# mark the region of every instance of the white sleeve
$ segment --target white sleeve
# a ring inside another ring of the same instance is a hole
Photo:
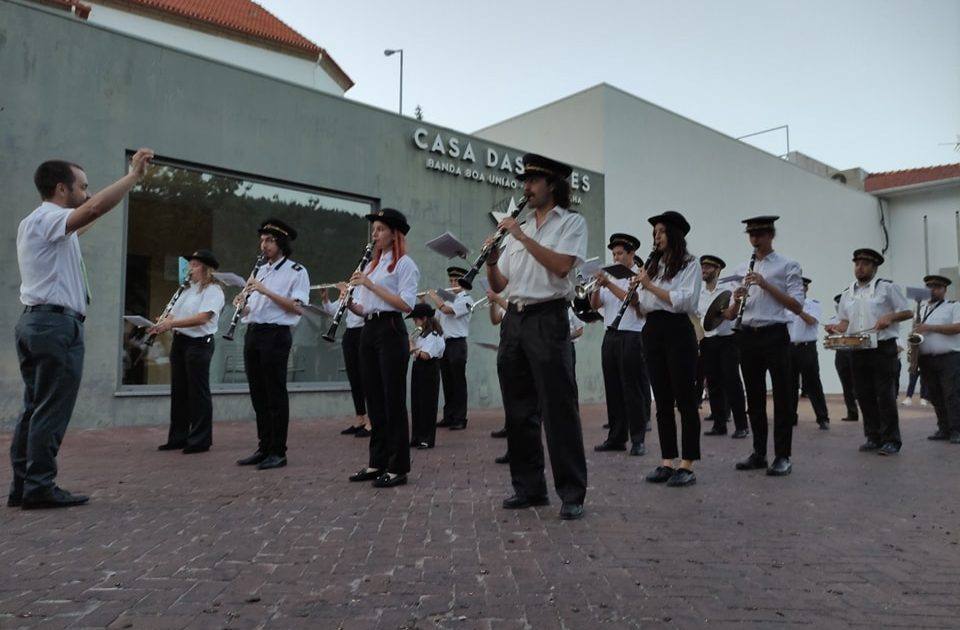
[[[812,317],[817,320],[818,325],[820,323],[822,316],[822,308],[819,302],[812,300],[809,303],[809,311],[805,307],[805,312]]]
[[[334,302],[327,300],[321,303],[321,309],[327,314],[334,317],[339,307],[339,301]]]
[[[571,213],[562,227],[559,239],[554,251],[560,254],[574,256],[576,260],[574,266],[582,265],[587,255],[588,235],[586,219],[578,213]]]
[[[43,239],[49,242],[54,242],[62,239],[67,236],[66,229],[66,223],[72,209],[59,209],[45,212],[42,216],[37,225],[39,233]]]
[[[786,292],[788,296],[794,299],[802,306],[805,300],[803,288],[802,270],[798,262],[790,260],[786,264],[785,276],[786,288]]]
[[[850,315],[848,309],[848,301],[847,296],[845,293],[841,295],[841,299],[837,307],[837,316],[839,320],[850,321]]]
[[[306,268],[301,266],[301,270],[297,272],[292,284],[290,294],[290,298],[304,305],[309,304],[309,288],[310,284],[309,280],[309,276]]]
[[[205,288],[201,296],[200,309],[199,313],[208,313],[219,314],[224,306],[225,302],[224,292],[220,286],[216,284],[211,284]]]
[[[410,257],[405,255],[399,262],[394,271],[398,274],[398,293],[400,298],[412,309],[416,303],[416,299],[417,289],[419,285],[420,271],[415,262]]]
[[[468,293],[460,293],[450,305],[454,312],[453,316],[457,318],[461,317],[470,313],[473,300]]]
[[[893,312],[900,312],[906,310],[910,310],[910,306],[904,295],[902,290],[896,283],[890,283],[887,292],[887,300],[892,308]]]
[[[676,287],[668,292],[670,297],[674,312],[697,313],[702,280],[699,265],[695,264],[695,259],[691,259],[681,271]]]
[[[952,309],[951,323],[960,323],[960,302],[955,302],[949,305],[953,308]]]

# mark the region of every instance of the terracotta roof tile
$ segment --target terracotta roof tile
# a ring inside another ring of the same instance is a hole
[[[864,185],[866,191],[871,192],[954,178],[960,178],[960,163],[951,164],[869,174],[865,180]]]

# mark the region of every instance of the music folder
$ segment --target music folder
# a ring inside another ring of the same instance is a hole
[[[636,274],[631,269],[621,264],[614,264],[603,267],[603,271],[609,275],[617,279],[627,279],[632,277]]]
[[[425,246],[449,259],[455,257],[466,258],[470,250],[450,232],[448,231],[428,241]]]

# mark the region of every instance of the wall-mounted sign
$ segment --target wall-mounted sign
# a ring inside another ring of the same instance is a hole
[[[472,181],[505,188],[517,189],[523,186],[515,176],[523,172],[522,155],[511,153],[505,150],[479,144],[475,150],[473,140],[463,140],[459,137],[436,131],[430,131],[424,127],[418,127],[413,130],[412,140],[415,147],[428,154],[424,162],[426,169]],[[588,193],[591,186],[590,175],[573,170],[570,180],[572,191],[571,199],[574,205],[579,204],[582,200],[577,193]]]

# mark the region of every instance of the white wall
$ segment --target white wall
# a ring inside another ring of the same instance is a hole
[[[316,62],[223,37],[195,30],[95,3],[89,3],[94,6],[87,21],[171,47],[180,49],[212,59],[342,97],[344,91]]]
[[[646,218],[669,208],[683,212],[693,226],[688,241],[693,254],[716,253],[732,267],[749,257],[750,248],[740,219],[767,213],[781,216],[775,249],[799,261],[812,281],[811,296],[821,301],[827,316],[834,314],[832,297],[852,281],[851,253],[857,247],[882,245],[878,203],[875,197],[813,174],[787,162],[615,88],[603,84],[477,132],[482,137],[543,152],[556,158],[605,172],[605,231],[626,231],[636,234],[642,240],[641,253],[646,256],[651,244],[650,231]],[[841,391],[831,352],[821,351],[821,373],[826,391],[833,393]]]

